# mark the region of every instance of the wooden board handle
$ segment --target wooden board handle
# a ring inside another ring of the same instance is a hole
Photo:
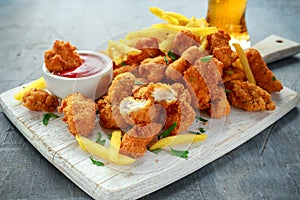
[[[254,45],[253,44],[253,48],[257,49],[261,54],[265,61],[265,62],[270,63],[289,57],[294,55],[300,52],[300,44],[294,41],[289,40],[285,38],[280,37],[276,35],[271,35],[259,42]]]

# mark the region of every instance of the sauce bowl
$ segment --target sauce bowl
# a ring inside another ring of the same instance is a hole
[[[83,66],[92,65],[99,68],[99,69],[90,73],[85,73],[81,72],[76,76],[65,76],[57,74],[51,73],[46,67],[44,62],[42,68],[43,70],[43,74],[47,88],[51,93],[62,99],[71,94],[78,92],[88,98],[97,99],[104,95],[107,91],[111,83],[113,75],[113,67],[112,60],[107,56],[101,53],[95,51],[77,50],[80,57],[84,58],[84,62],[78,69]],[[100,62],[95,62],[96,59]],[[88,59],[90,55],[91,59]]]

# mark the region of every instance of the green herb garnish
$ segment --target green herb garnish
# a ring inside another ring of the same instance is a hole
[[[177,58],[176,56],[172,51],[168,51],[167,54],[174,62]]]
[[[91,157],[89,157],[92,163],[97,166],[104,166],[104,163],[101,162],[94,159],[90,156]]]
[[[126,66],[127,64],[123,61],[122,60],[121,66]]]
[[[163,150],[160,148],[158,149],[151,150],[149,149],[147,149],[151,152],[157,154]]]
[[[169,136],[170,133],[176,128],[177,124],[175,121],[170,127],[165,130],[159,135],[159,139]]]
[[[189,152],[187,150],[185,151],[176,150],[172,148],[171,149],[171,155],[172,155],[182,158],[188,158],[188,156]]]
[[[169,63],[169,62],[166,56],[164,56],[164,60],[166,63],[167,66]]]
[[[104,139],[100,139],[102,138],[102,134],[99,132],[97,133],[97,137],[95,141],[95,142],[100,144],[104,146],[106,142],[106,140]]]
[[[208,55],[210,56],[207,56],[200,58],[200,61],[203,62],[207,62],[211,60],[213,56],[212,55]]]
[[[134,83],[136,85],[141,85],[145,84],[145,83],[141,81],[135,80]]]
[[[233,92],[229,89],[225,89],[225,92],[228,93]]]
[[[224,72],[231,75],[234,74],[234,71],[232,70],[227,70]]]
[[[50,119],[51,118],[58,118],[59,116],[53,113],[47,113],[43,115],[43,125],[47,126]]]
[[[204,128],[202,127],[201,127],[198,129],[200,133],[205,133],[206,132]]]
[[[275,76],[273,76],[272,79],[272,81],[276,81],[277,80]]]
[[[208,120],[203,118],[200,116],[196,116],[196,119],[203,122],[207,122]]]

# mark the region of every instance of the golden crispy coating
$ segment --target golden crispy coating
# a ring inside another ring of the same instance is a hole
[[[233,80],[237,80],[246,81],[247,79],[245,75],[244,70],[241,69],[236,67],[235,67],[232,66],[228,67],[223,70],[223,74],[222,78],[224,83],[225,83],[229,82]]]
[[[128,55],[128,59],[123,63],[126,63],[128,65],[132,65],[137,66],[144,60],[148,58],[153,58],[158,56],[162,54],[162,53],[159,48],[158,40],[155,38],[141,38],[137,40],[134,45],[134,48],[141,50],[141,53],[137,55]],[[121,65],[117,66],[116,65],[114,69],[116,69],[123,66]]]
[[[143,156],[147,149],[147,145],[158,135],[162,127],[162,125],[157,123],[151,123],[145,126],[135,126],[126,133],[124,135],[122,138],[121,146],[120,148],[120,152],[125,155],[129,156],[133,158],[137,158]]]
[[[201,110],[204,110],[210,107],[209,103],[210,101],[210,97],[208,88],[206,83],[202,76],[200,74],[198,70],[193,66],[190,66],[184,73],[184,78],[187,84],[192,90],[196,97],[196,101],[198,102],[195,102],[196,106]]]
[[[201,52],[199,48],[195,46],[191,46],[183,52],[180,58],[179,58],[169,65],[166,71],[166,76],[170,79],[176,81],[180,80],[182,78],[183,74],[184,71],[191,65],[193,65],[196,60],[203,56],[205,56],[205,52]]]
[[[179,83],[175,83],[171,85],[171,88],[177,93],[177,97],[179,101],[185,102],[189,104],[191,104],[191,98],[192,98],[190,93],[189,90],[184,87],[185,86]]]
[[[120,74],[114,78],[110,87],[107,96],[103,99],[105,100],[99,100],[98,103],[100,115],[99,116],[100,121],[100,125],[106,128],[120,128],[127,127],[128,125],[121,115],[119,106],[121,101],[125,98],[132,95],[132,91],[134,87],[135,76],[129,72],[125,72],[125,73]]]
[[[76,51],[76,47],[72,46],[69,42],[67,42],[56,40],[53,45],[52,49],[48,50],[44,53],[44,59],[46,67],[50,72],[60,72],[69,69],[75,68],[80,66],[83,62],[79,55]]]
[[[193,35],[191,31],[182,31],[178,33],[177,33],[174,38],[173,42],[171,46],[171,51],[176,54],[180,56],[182,55],[182,53],[192,46],[196,46],[199,47],[200,42],[200,38]]]
[[[272,72],[268,67],[262,58],[260,54],[256,49],[250,48],[245,52],[251,69],[257,84],[259,86],[263,89],[269,92],[269,93],[276,92],[280,91],[283,87],[280,81],[276,79],[275,75]]]
[[[159,57],[145,59],[138,68],[139,76],[139,77],[144,78],[148,80],[148,82],[152,82],[156,83],[160,81],[164,78],[166,69],[167,69],[167,65],[172,62],[172,59],[167,56],[157,56]],[[167,63],[166,61],[167,59]]]
[[[100,119],[99,121],[100,125],[104,128],[111,129],[118,129],[119,127],[116,123],[113,116],[112,109],[110,104],[107,100],[107,96],[105,96],[104,99],[101,99],[97,102]]]
[[[52,95],[47,92],[43,90],[37,89],[31,89],[24,94],[23,99],[23,105],[29,109],[35,111],[54,112],[58,106],[59,104],[58,98],[56,96]]]
[[[257,86],[249,82],[244,82],[237,80],[226,84],[226,89],[230,90],[228,94],[228,99],[233,106],[243,109],[247,111],[256,111],[273,110],[275,109],[275,105],[271,100],[271,96],[268,92]]]
[[[224,64],[224,67],[228,67],[229,66],[238,58],[236,53],[234,53],[231,49],[230,44],[229,46],[230,35],[226,33],[223,31],[219,30],[218,32],[207,36],[207,39],[208,43],[206,49],[208,50],[209,54],[211,54],[220,61]]]
[[[127,72],[135,73],[135,68],[136,70],[137,66],[136,64],[131,64],[133,65],[125,65],[116,69],[113,70],[113,77],[115,77],[120,74]]]
[[[170,127],[173,123],[176,123],[176,127],[174,128],[170,134],[171,135],[175,135],[179,133],[188,129],[191,125],[195,119],[196,115],[195,111],[193,109],[188,103],[179,101],[175,101],[167,106],[166,109],[167,116],[164,128],[166,129]]]
[[[85,135],[85,136],[92,132],[94,130],[96,113],[97,106],[93,100],[85,97],[79,93],[74,93],[74,94],[67,96],[65,99],[64,98],[60,107],[58,107],[58,111],[64,113],[63,121],[64,121],[68,124],[69,130],[73,135],[79,134],[81,135]]]
[[[144,126],[152,122],[153,118],[156,116],[156,110],[154,104],[154,102],[149,99],[148,100],[142,99],[134,99],[136,98],[130,96],[123,99],[120,104],[119,109],[120,107],[120,112],[123,118],[128,124],[133,125],[137,125]]]

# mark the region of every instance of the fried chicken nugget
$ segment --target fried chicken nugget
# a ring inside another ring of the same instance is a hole
[[[144,99],[135,99],[135,98],[131,96],[123,99],[120,104],[120,112],[124,120],[129,124],[134,125],[138,125],[143,126],[151,123],[153,119],[156,115],[156,110],[153,101],[149,99],[148,100]]]
[[[229,66],[238,58],[236,53],[232,51],[230,46],[229,44],[230,38],[231,40],[230,35],[221,30],[218,31],[218,32],[207,36],[207,39],[208,43],[206,48],[209,52],[209,54],[211,54],[220,61],[224,64],[224,67],[228,67]]]
[[[23,99],[23,105],[29,109],[35,111],[54,112],[58,106],[59,104],[58,98],[55,96],[43,90],[39,89],[31,89],[24,94]]]
[[[93,100],[85,97],[79,93],[74,93],[74,94],[67,96],[65,99],[64,98],[60,107],[58,107],[58,111],[64,113],[63,121],[67,123],[70,132],[74,135],[78,134],[86,136],[94,130],[97,106]]]
[[[123,135],[120,149],[120,153],[121,153],[128,156],[133,158],[137,158],[143,156],[147,149],[147,145],[159,134],[162,127],[162,125],[157,123],[151,123],[145,126],[135,126],[126,133]]]
[[[261,87],[263,89],[269,92],[269,93],[276,92],[280,91],[283,87],[280,81],[276,79],[275,75],[273,73],[268,67],[264,61],[260,54],[256,49],[250,48],[245,53],[247,57],[249,64],[255,79],[257,85]]]
[[[120,109],[119,107],[120,103],[124,98],[132,95],[132,91],[134,87],[135,76],[131,73],[130,72],[127,72],[120,74],[114,78],[110,87],[107,95],[103,100],[99,100],[98,103],[100,115],[99,116],[100,121],[100,125],[104,127],[105,128],[120,128],[128,126],[128,125],[120,113]]]
[[[184,71],[191,65],[193,65],[196,60],[203,56],[205,56],[205,52],[201,52],[199,48],[196,46],[191,46],[183,52],[180,58],[179,58],[169,65],[165,73],[167,77],[171,79],[172,80],[176,81],[182,78],[183,74]]]
[[[157,56],[159,57],[145,59],[145,60],[141,62],[141,64],[138,68],[139,76],[143,78],[146,78],[149,82],[153,82],[156,83],[160,81],[164,78],[165,75],[164,75],[167,68],[167,65],[172,62],[172,59],[167,56]]]
[[[226,84],[226,88],[230,90],[228,94],[228,99],[233,106],[243,109],[247,111],[256,111],[275,110],[275,105],[273,101],[272,103],[271,96],[269,93],[253,83],[236,80]]]
[[[53,45],[52,49],[48,50],[44,53],[44,59],[46,67],[50,72],[60,72],[65,70],[74,68],[78,67],[83,64],[83,60],[81,59],[79,55],[76,51],[76,47],[72,46],[69,41],[67,42],[56,40]]]
[[[176,135],[183,131],[187,130],[192,124],[195,119],[196,115],[196,113],[193,109],[188,103],[181,101],[175,101],[167,106],[166,108],[166,112],[167,116],[164,128],[166,129],[170,127],[173,123],[176,123],[176,127],[174,128],[170,134],[171,135]]]

